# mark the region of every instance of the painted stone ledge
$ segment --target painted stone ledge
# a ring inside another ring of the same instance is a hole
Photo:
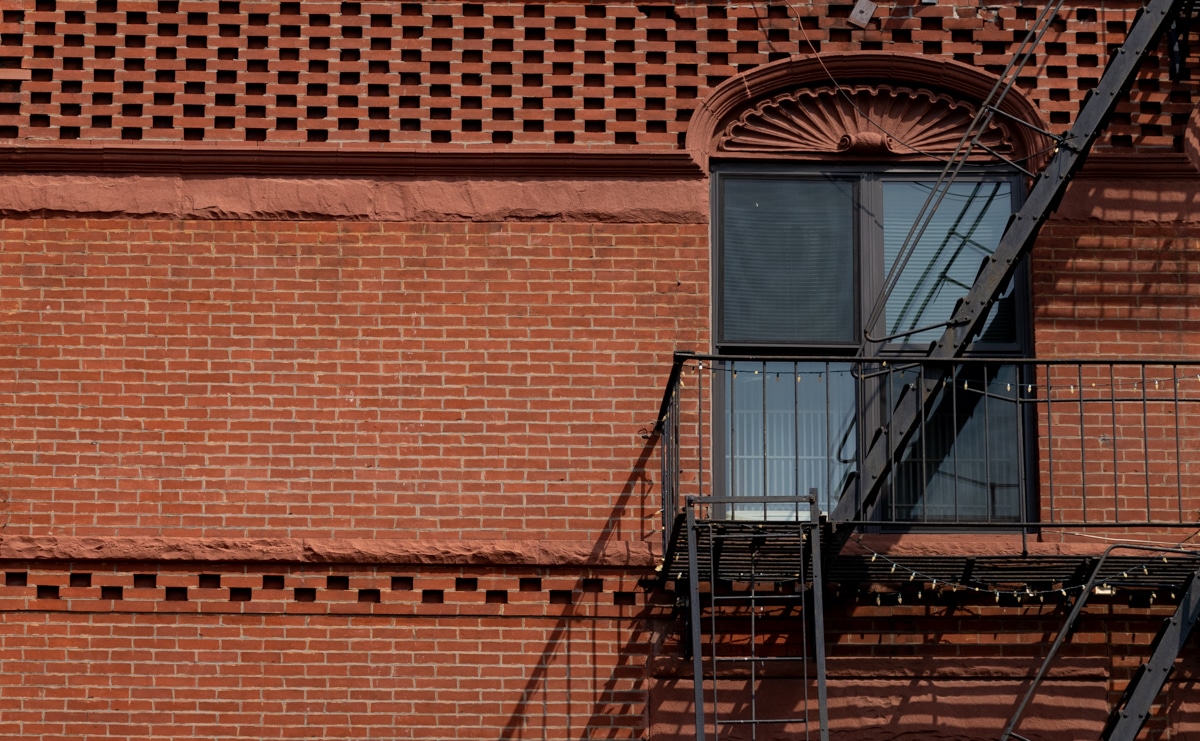
[[[973,557],[981,555],[1022,557],[1027,556],[1049,556],[1088,557],[1101,555],[1109,546],[1119,543],[1126,545],[1171,545],[1185,541],[1195,528],[1181,528],[1149,534],[1111,530],[1091,533],[1081,533],[1045,526],[1041,533],[1024,538],[1018,533],[982,533],[964,534],[944,533],[868,534],[853,537],[842,552],[847,555],[866,556],[875,553],[897,558],[910,557]]]
[[[483,178],[407,179],[263,177],[222,177],[16,174],[0,176],[0,216],[118,216],[199,219],[291,220],[328,219],[371,221],[539,221],[637,223],[706,223],[708,219],[708,183],[697,179],[493,179]]]
[[[76,561],[284,562],[289,563],[342,564],[534,566],[653,568],[660,560],[656,548],[649,543],[633,542],[545,541],[511,540],[444,541],[325,539],[244,539],[132,537],[11,536],[0,538],[0,560],[15,561],[55,560]]]

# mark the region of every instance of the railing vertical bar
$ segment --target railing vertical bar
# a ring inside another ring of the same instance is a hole
[[[740,494],[738,483],[738,470],[737,460],[738,456],[737,395],[737,361],[730,361],[727,365],[723,364],[722,384],[728,391],[729,404],[728,408],[730,429],[729,431],[726,456],[729,473],[728,489],[731,496],[737,498]]]
[[[952,445],[953,454],[952,459],[953,505],[953,522],[960,522],[959,493],[958,479],[959,481],[958,446]],[[950,387],[952,420],[958,420],[958,389],[957,378],[959,373],[963,370],[961,365],[956,365],[951,372],[952,383]]]
[[[710,599],[710,638],[713,710],[712,715],[714,722],[714,741],[720,741],[720,713],[718,667],[718,630],[717,612],[718,570],[716,539],[722,536],[714,532],[714,528],[711,522],[705,524],[708,536],[708,555]]]
[[[1144,436],[1143,440],[1144,476],[1145,486],[1146,518],[1149,522],[1150,502],[1150,457],[1149,453],[1150,443],[1149,432],[1147,428],[1148,416],[1148,399],[1147,395],[1148,389],[1146,381],[1146,367],[1144,363],[1141,367],[1142,387],[1142,427]]]
[[[829,361],[825,361],[824,366],[826,381],[824,392],[826,413],[824,417],[825,429],[824,438],[826,485],[825,490],[832,500],[833,484],[833,461],[837,443],[833,439],[834,434],[832,424],[832,420],[830,391],[832,384],[832,378],[831,365]],[[837,502],[829,501],[831,511]],[[819,503],[815,505],[819,508]]]
[[[1084,411],[1084,398],[1082,378],[1082,364],[1076,367],[1077,384],[1076,388],[1078,392],[1079,435],[1080,457],[1079,462],[1081,483],[1080,494],[1083,510],[1084,521],[1087,522],[1087,501],[1086,468],[1085,464],[1086,458],[1086,447]]]
[[[1109,364],[1110,408],[1112,435],[1113,494],[1114,513],[1119,513],[1120,507],[1119,497],[1120,493],[1119,473],[1118,436],[1117,413],[1117,384],[1115,380],[1114,364]]]
[[[693,697],[695,716],[695,741],[705,741],[706,719],[704,697],[704,674],[703,667],[704,649],[701,638],[701,621],[698,560],[697,525],[692,501],[688,499],[685,506],[688,550],[688,570],[690,633],[692,651],[694,684]],[[716,684],[714,680],[714,704],[715,706]],[[711,532],[709,542],[711,548]]]
[[[885,392],[888,406],[887,435],[890,442],[893,428],[892,424],[894,416],[895,403],[902,394],[895,394],[893,399],[895,372],[895,366],[888,366],[886,377],[888,385],[883,391]],[[897,494],[899,475],[898,464],[894,461],[887,474],[889,478],[888,487],[890,495],[892,516],[895,520],[900,508]],[[922,506],[925,501],[922,496]]]
[[[682,486],[681,475],[680,430],[681,432],[680,418],[681,414],[680,383],[678,378],[672,400],[671,421],[671,434],[673,442],[671,452],[672,502],[672,531],[674,527],[673,518],[678,515],[679,498]]]
[[[768,506],[767,502],[768,488],[768,430],[767,401],[767,365],[765,359],[761,364],[761,369],[760,393],[762,413],[761,436],[761,458],[762,481],[761,485],[762,507],[762,515],[764,521],[768,519]]]
[[[799,496],[800,488],[800,446],[801,430],[799,406],[799,395],[800,391],[796,382],[798,367],[797,361],[793,361],[793,368],[788,380],[793,400],[793,419],[794,423],[793,440],[793,496]]]
[[[987,521],[991,522],[996,519],[995,512],[996,505],[995,500],[995,488],[992,483],[991,478],[990,451],[990,424],[989,409],[988,366],[984,364],[982,374],[983,382],[984,430],[984,474],[983,479],[985,487],[985,495],[988,499],[987,508]]]
[[[856,418],[860,420],[865,419],[867,387],[863,364],[859,364],[856,382],[855,404],[856,408]],[[855,497],[855,511],[860,511],[863,500],[864,486],[861,477],[864,472],[859,466],[859,485],[854,487]],[[890,392],[886,400],[890,406]]]
[[[697,369],[697,430],[696,434],[697,444],[697,457],[698,465],[696,493],[700,496],[704,496],[704,484],[706,472],[704,455],[705,445],[704,441],[703,422],[705,415],[705,401],[704,397],[705,385],[705,366],[704,361],[699,361]],[[710,425],[710,439],[713,433]]]
[[[674,527],[678,489],[678,448],[679,444],[678,425],[678,386],[675,380],[675,386],[671,389],[667,409],[666,418],[660,421],[662,425],[661,443],[664,448],[660,457],[661,462],[664,498],[662,513],[663,543],[664,553],[670,546],[669,540]]]
[[[1052,410],[1053,397],[1050,391],[1050,367],[1047,362],[1041,365],[1043,372],[1042,376],[1045,380],[1045,386],[1044,391],[1046,399],[1047,463],[1047,485],[1049,489],[1049,522],[1056,522],[1056,517],[1054,475],[1055,462],[1054,457],[1054,431],[1055,425]],[[1036,364],[1034,381],[1037,381]]]
[[[797,587],[800,591],[801,613],[801,624],[802,684],[804,696],[804,713],[805,739],[809,739],[811,726],[810,717],[810,698],[808,668],[809,644],[807,626],[811,615],[807,591],[804,587],[805,579],[804,568],[812,554],[806,551],[807,546],[811,552],[812,539],[805,537],[806,530],[800,525],[801,538],[800,571]],[[809,522],[819,522],[819,497],[816,488],[810,488]],[[810,566],[810,577],[816,578]]]
[[[757,684],[758,674],[757,631],[758,595],[757,566],[758,554],[756,550],[751,547],[750,556],[750,625],[749,654],[750,680],[749,684],[750,702],[750,719],[751,741],[757,741]],[[764,494],[764,509],[766,507]]]
[[[1017,453],[1018,518],[1024,520],[1029,520],[1032,513],[1029,498],[1029,488],[1027,479],[1030,472],[1026,447],[1027,443],[1025,419],[1026,415],[1022,394],[1022,382],[1026,369],[1024,365],[1015,365],[1014,369],[1015,379],[1015,389],[1013,409],[1016,421]]]
[[[1180,432],[1180,380],[1178,364],[1172,364],[1173,405],[1174,413],[1174,435],[1176,451],[1176,481],[1178,518],[1177,522],[1183,523],[1182,494],[1182,478],[1183,474]]]
[[[932,463],[929,457],[929,427],[926,423],[924,411],[917,419],[917,433],[920,437],[920,519],[924,523],[929,523],[929,483],[932,479]],[[917,385],[912,389],[925,388],[925,366],[918,368],[917,377]],[[896,463],[896,471],[900,470],[900,465]]]
[[[820,518],[814,508],[810,514],[810,541],[812,588],[813,592],[813,619],[818,691],[818,714],[820,737],[821,741],[829,741],[826,675],[826,659],[824,634],[822,556],[820,542]],[[812,497],[815,503],[818,494],[813,490]],[[809,726],[806,722],[806,733]]]

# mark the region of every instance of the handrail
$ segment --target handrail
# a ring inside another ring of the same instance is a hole
[[[960,530],[1054,528],[1089,530],[1116,528],[1129,532],[1197,526],[1200,508],[1200,430],[1200,359],[1167,357],[1147,359],[980,357],[941,360],[903,354],[874,357],[700,353],[676,350],[654,428],[661,451],[664,549],[670,550],[685,498],[744,497],[749,505],[818,485],[822,508],[841,532],[886,525]],[[921,433],[897,458],[898,467],[881,500],[860,513],[853,507],[834,507],[845,486],[846,497],[860,497],[862,464],[869,438],[892,434],[887,397],[936,373],[948,397],[938,417],[919,422]],[[843,422],[850,420],[849,437],[842,439]],[[762,520],[783,516],[763,509]],[[756,517],[746,506],[738,517]]]
[[[681,374],[684,363],[690,359],[702,357],[691,351],[685,350],[676,350],[673,354],[673,360],[672,367],[667,380],[653,430],[654,435],[660,435],[668,413],[672,396]]]

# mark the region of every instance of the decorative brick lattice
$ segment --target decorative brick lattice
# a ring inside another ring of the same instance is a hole
[[[0,609],[7,611],[67,611],[249,613],[362,614],[422,616],[487,615],[504,616],[582,616],[631,617],[656,608],[663,595],[646,592],[638,576],[626,573],[532,575],[498,569],[466,572],[456,569],[416,569],[279,566],[264,570],[216,563],[195,571],[148,565],[131,569],[102,565],[78,565],[71,571],[8,564],[0,575]]]
[[[681,147],[692,111],[714,86],[740,72],[773,60],[820,51],[879,50],[950,57],[999,74],[1038,14],[1035,7],[936,4],[882,9],[865,31],[847,23],[852,4],[750,3],[717,4],[623,3],[265,2],[261,0],[100,0],[89,4],[54,0],[7,2],[0,18],[0,143],[53,144],[116,141],[357,145],[464,146],[481,145],[621,147],[631,145]],[[1100,75],[1109,52],[1121,43],[1136,9],[1075,7],[1057,20],[1020,86],[1041,108],[1052,129],[1064,129]],[[1118,148],[1178,149],[1193,99],[1188,87],[1168,81],[1165,57],[1148,59],[1130,96],[1112,120],[1108,142]]]

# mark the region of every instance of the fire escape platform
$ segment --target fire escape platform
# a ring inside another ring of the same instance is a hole
[[[1044,590],[1075,587],[1087,582],[1101,555],[1044,554],[1012,555],[910,555],[896,556],[850,553],[832,554],[827,546],[824,581],[847,585],[907,583],[916,575],[926,581],[989,589],[1034,586]],[[696,520],[697,572],[700,582],[788,582],[812,580],[802,522],[755,522],[731,520]],[[1194,559],[1140,555],[1109,557],[1101,567],[1096,582],[1117,584],[1126,589],[1168,589],[1186,583],[1196,568]],[[687,528],[679,527],[665,556],[662,578],[671,581],[685,581],[688,573]],[[828,524],[823,527],[822,543],[834,543]]]

